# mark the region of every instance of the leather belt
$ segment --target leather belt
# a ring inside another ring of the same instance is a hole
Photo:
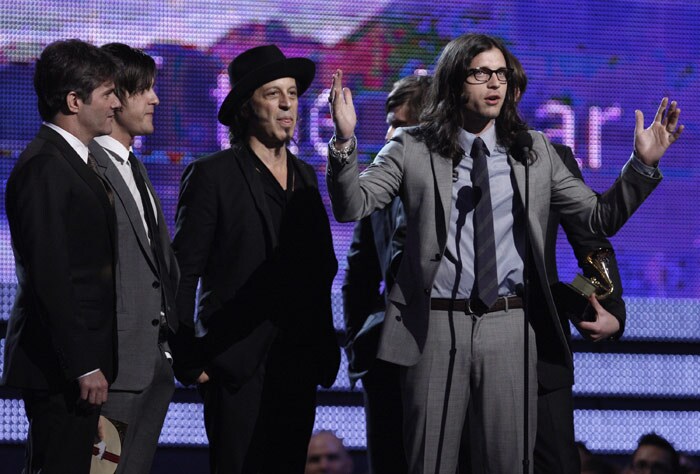
[[[502,311],[510,309],[523,308],[523,301],[521,297],[517,296],[504,296],[498,298],[494,304],[489,308],[484,308],[483,304],[478,300],[461,299],[431,298],[431,309],[443,311],[459,311],[468,314],[480,315],[493,312]]]

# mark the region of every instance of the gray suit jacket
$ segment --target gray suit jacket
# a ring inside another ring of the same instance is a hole
[[[405,206],[407,227],[404,255],[389,300],[378,358],[409,367],[419,360],[427,335],[430,298],[434,279],[445,249],[451,209],[452,165],[450,160],[429,151],[423,142],[416,139],[405,129],[400,129],[377,156],[372,164],[358,177],[356,150],[345,165],[329,157],[327,179],[334,214],[339,221],[357,220],[386,205],[398,194]],[[613,186],[600,197],[568,171],[544,135],[533,131],[533,151],[537,158],[530,166],[530,208],[529,213],[531,253],[549,314],[547,324],[559,347],[563,365],[571,368],[572,362],[565,335],[561,327],[548,284],[549,280],[545,263],[545,238],[550,209],[554,209],[605,235],[614,235],[661,180],[645,177],[627,165]],[[525,166],[509,156],[518,194],[524,202],[525,182]]]
[[[157,271],[157,264],[149,243],[145,229],[135,201],[119,172],[109,156],[109,152],[93,141],[89,147],[98,164],[98,169],[112,188],[114,196],[114,206],[117,218],[117,230],[116,289],[118,356],[120,371],[110,389],[136,391],[144,389],[152,380],[156,364],[162,356],[158,341],[163,286]],[[163,275],[162,279],[169,278],[171,284],[177,284],[178,268],[170,244],[170,240],[161,205],[142,163],[138,160],[137,164],[156,205],[160,240],[168,266],[168,275]]]

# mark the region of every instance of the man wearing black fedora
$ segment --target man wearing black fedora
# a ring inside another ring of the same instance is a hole
[[[204,419],[210,446],[211,473],[266,472],[303,472],[307,447],[313,426],[317,384],[328,387],[334,382],[339,363],[339,350],[332,321],[330,298],[331,284],[337,268],[328,221],[313,168],[296,158],[286,147],[293,137],[297,119],[298,97],[306,91],[314,78],[315,64],[307,58],[287,58],[274,44],[246,50],[234,59],[228,68],[232,88],[219,110],[218,121],[230,127],[231,148],[196,160],[185,169],[181,184],[173,245],[182,274],[177,296],[181,326],[173,341],[176,377],[184,384],[198,383],[204,402]]]

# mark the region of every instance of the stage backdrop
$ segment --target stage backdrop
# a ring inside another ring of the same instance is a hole
[[[153,0],[87,1],[73,0],[3,0],[0,6],[0,178],[4,184],[18,155],[40,126],[32,84],[33,64],[45,44],[58,39],[79,38],[99,45],[118,40],[144,49],[156,59],[158,68],[156,87],[160,99],[155,118],[155,133],[136,142],[133,148],[143,159],[161,199],[172,232],[180,174],[190,161],[227,146],[227,130],[216,122],[217,109],[229,89],[226,67],[234,56],[253,46],[275,43],[289,56],[308,56],[317,63],[317,77],[300,101],[300,117],[294,152],[317,168],[323,197],[329,205],[324,182],[326,143],[333,133],[326,100],[333,70],[342,67],[359,113],[358,139],[362,162],[369,163],[382,145],[386,127],[384,100],[394,81],[413,72],[430,73],[443,46],[452,38],[471,31],[499,35],[522,62],[530,80],[521,108],[530,125],[574,149],[588,184],[601,192],[615,180],[632,151],[635,108],[643,111],[648,125],[663,95],[679,102],[686,131],[661,162],[665,181],[612,241],[618,254],[629,309],[628,338],[633,341],[667,341],[648,350],[633,347],[595,355],[595,348],[577,355],[577,399],[584,402],[576,413],[577,435],[598,451],[623,452],[631,450],[641,431],[656,430],[669,436],[682,450],[700,451],[700,430],[694,403],[700,393],[700,361],[691,343],[699,340],[700,263],[698,135],[700,84],[700,4],[693,0],[500,1],[334,0],[263,1]],[[198,404],[174,403],[161,441],[165,443],[204,444]],[[317,427],[337,429],[351,446],[364,446],[362,411],[358,406],[320,406]],[[15,275],[3,193],[0,220],[0,318],[7,319],[14,294]],[[334,289],[335,325],[342,328],[340,289],[352,227],[330,219],[340,268]],[[7,441],[23,439],[24,431],[21,402],[5,399],[2,437]],[[594,410],[590,401],[595,399],[658,399],[659,404],[636,410],[622,404],[608,410]],[[578,267],[564,238],[559,238],[559,263],[562,279],[571,281]],[[344,372],[337,380],[335,391],[349,389]],[[682,411],[667,401],[678,400]]]

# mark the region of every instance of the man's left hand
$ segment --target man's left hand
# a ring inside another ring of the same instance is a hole
[[[671,102],[667,111],[668,98],[664,97],[661,102],[653,122],[648,128],[644,129],[644,118],[643,113],[639,110],[635,110],[635,116],[636,122],[634,136],[634,147],[637,157],[645,164],[649,166],[656,166],[663,155],[671,144],[675,142],[679,137],[684,128],[684,125],[678,125],[680,111],[675,100]]]
[[[583,321],[575,325],[583,337],[593,341],[597,341],[607,339],[616,334],[620,328],[620,323],[613,315],[602,307],[595,295],[591,295],[588,300],[596,313],[596,320],[591,322]]]

